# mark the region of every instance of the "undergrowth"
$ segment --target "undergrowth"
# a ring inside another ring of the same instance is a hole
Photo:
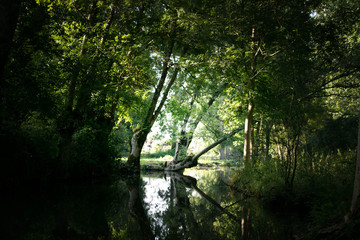
[[[246,166],[232,177],[230,184],[242,192],[250,193],[249,196],[254,196],[260,199],[264,205],[274,212],[292,212],[298,214],[311,226],[322,226],[337,221],[345,215],[349,209],[351,200],[355,165],[355,157],[353,153],[346,153],[344,154],[336,154],[332,156],[328,156],[322,160],[317,159],[316,164],[308,164],[315,159],[305,159],[299,162],[293,187],[286,184],[283,176],[282,165],[278,159],[270,159],[266,161],[258,161],[253,165]]]

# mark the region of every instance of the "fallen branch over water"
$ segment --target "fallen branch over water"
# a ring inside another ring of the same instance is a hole
[[[193,156],[189,156],[187,157],[182,161],[171,161],[170,163],[166,163],[165,167],[165,171],[178,171],[182,170],[186,168],[190,168],[198,165],[198,160],[201,156],[209,151],[230,137],[234,135],[244,128],[241,127],[236,129],[230,133],[221,138],[215,142],[211,144],[205,148],[197,154]]]

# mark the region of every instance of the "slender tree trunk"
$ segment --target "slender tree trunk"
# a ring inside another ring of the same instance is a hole
[[[291,190],[292,190],[295,177],[296,169],[297,169],[298,155],[297,157],[299,142],[299,136],[297,136],[294,141],[295,141],[294,143],[293,158],[294,160],[292,169],[292,173],[290,182],[290,186]]]
[[[224,143],[224,142],[220,144],[220,160],[224,160],[226,156],[225,155],[225,147],[226,145]],[[221,119],[219,129],[220,133],[223,133],[223,122]]]
[[[243,159],[245,163],[246,164],[250,163],[253,151],[254,139],[253,119],[254,105],[253,98],[252,94],[255,88],[256,66],[256,60],[257,52],[255,44],[255,28],[252,28],[251,39],[252,39],[251,44],[252,57],[251,58],[251,74],[248,83],[249,93],[248,91],[249,96],[248,109],[246,114],[244,134],[244,150]]]
[[[268,159],[269,157],[270,140],[270,135],[272,126],[273,125],[268,122],[266,123],[265,132],[265,148],[264,159]]]
[[[227,144],[225,148],[226,150],[226,159],[230,159],[230,150],[228,145]]]
[[[221,144],[220,147],[220,160],[224,160],[226,158],[225,151],[225,147],[227,147],[223,144]]]
[[[250,101],[248,105],[248,108],[245,120],[244,133],[244,150],[243,159],[245,163],[250,163],[251,156],[252,152],[252,143],[253,137],[252,139],[253,120],[253,111],[254,107],[252,102]]]

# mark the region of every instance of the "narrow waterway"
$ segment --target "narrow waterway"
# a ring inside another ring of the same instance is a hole
[[[5,221],[3,235],[7,239],[292,239],[294,229],[293,216],[282,213],[277,215],[263,208],[261,204],[255,199],[242,199],[236,192],[232,192],[226,184],[232,172],[226,168],[221,170],[186,170],[183,175],[172,173],[143,173],[140,178],[125,177],[111,184],[79,185],[64,186],[49,190],[28,191],[12,196],[5,196],[3,217]]]

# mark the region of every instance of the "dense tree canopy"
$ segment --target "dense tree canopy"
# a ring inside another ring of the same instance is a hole
[[[200,155],[190,152],[189,146],[198,133],[216,149],[224,155],[225,147],[232,158],[249,169],[262,164],[272,163],[287,188],[292,189],[298,172],[324,171],[329,167],[345,164],[335,156],[340,156],[350,164],[355,164],[360,110],[360,4],[356,1],[345,0],[305,1],[264,0],[250,1],[199,1],[79,0],[73,1],[21,0],[1,2],[0,37],[0,131],[2,159],[1,183],[5,184],[18,184],[26,180],[43,181],[51,179],[93,178],[111,175],[115,170],[139,171],[143,146],[156,121],[172,136],[173,154],[172,165],[193,166]],[[358,214],[358,201],[354,198],[353,215]],[[120,157],[128,157],[125,168]],[[354,188],[354,194],[359,198],[359,191]]]

